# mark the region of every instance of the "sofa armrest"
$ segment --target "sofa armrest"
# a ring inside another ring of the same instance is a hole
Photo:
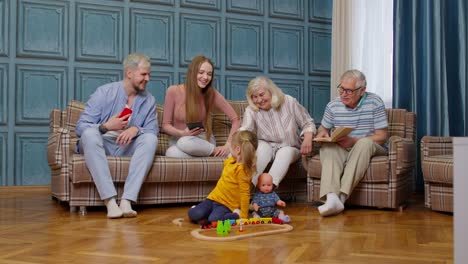
[[[56,133],[61,126],[62,128],[62,112],[58,109],[53,109],[50,113],[49,119],[49,123],[50,133]]]
[[[49,134],[47,148],[47,157],[49,166],[52,170],[61,168],[64,162],[70,159],[69,158],[70,141],[71,138],[68,130],[63,128],[58,128],[56,132]]]
[[[442,155],[453,154],[453,152],[452,137],[442,137],[428,136],[424,136],[421,140],[421,159],[423,160],[426,158],[433,156]]]
[[[401,177],[403,177],[414,172],[415,167],[416,163],[416,144],[412,140],[407,138],[403,138],[399,136],[392,136],[389,140],[389,153],[390,169],[390,173],[391,181]]]

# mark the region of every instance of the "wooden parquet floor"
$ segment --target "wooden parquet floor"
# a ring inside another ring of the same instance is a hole
[[[156,263],[326,263],[453,263],[453,215],[433,212],[423,207],[423,195],[415,195],[403,212],[354,207],[335,217],[321,218],[313,204],[295,203],[288,204],[286,211],[292,218],[293,231],[285,233],[227,242],[217,242],[197,240],[190,235],[190,231],[198,227],[187,222],[186,213],[189,205],[152,206],[136,207],[139,214],[137,218],[109,220],[105,217],[105,207],[89,209],[87,215],[81,216],[77,213],[70,213],[67,206],[51,199],[49,187],[0,187],[0,263]],[[185,218],[180,227],[171,222],[176,218]]]

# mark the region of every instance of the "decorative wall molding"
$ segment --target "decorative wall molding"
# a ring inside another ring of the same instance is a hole
[[[198,55],[204,55],[210,58],[214,63],[216,68],[220,68],[221,60],[220,50],[221,36],[220,28],[221,20],[219,17],[204,16],[200,16],[185,14],[180,14],[181,20],[180,24],[181,30],[180,47],[180,66],[188,66],[193,58]]]
[[[227,34],[226,57],[226,68],[230,70],[259,71],[263,71],[264,52],[263,36],[263,23],[255,21],[247,20],[227,19],[226,23],[227,27],[226,34]]]
[[[303,0],[271,0],[269,1],[270,5],[270,8],[269,13],[270,17],[274,17],[283,18],[289,19],[304,20],[304,9],[305,9]]]
[[[304,27],[302,26],[289,25],[270,23],[269,26],[269,68],[270,72],[281,73],[289,73],[304,74]]]
[[[8,65],[6,64],[0,64],[0,116],[0,125],[7,125],[7,110],[8,105],[7,100],[8,80]]]
[[[50,170],[48,166],[47,155],[44,154],[47,152],[47,144],[48,134],[35,132],[31,133],[15,133],[15,151],[16,149],[15,162],[16,173],[15,175],[15,185],[45,185],[50,184]]]
[[[89,97],[99,86],[112,82],[116,82],[122,80],[123,76],[122,70],[107,69],[93,68],[75,68],[75,80],[74,99],[82,101],[88,101]]]
[[[174,66],[173,58],[174,50],[174,26],[174,13],[140,9],[134,9],[132,8],[130,12],[131,21],[130,36],[130,48],[131,52],[139,52],[148,55],[151,59],[151,61],[160,65]]]
[[[221,9],[221,1],[219,0],[180,0],[180,6],[183,7],[194,8],[207,10],[211,10],[220,11]]]
[[[230,13],[250,14],[263,16],[264,14],[264,3],[266,3],[262,0],[227,0],[226,5],[227,3],[226,11]]]
[[[309,74],[330,75],[331,67],[331,33],[328,29],[324,28],[316,27],[309,27],[309,61],[308,59],[309,66]]]
[[[311,0],[309,3],[309,21],[314,22],[324,23],[331,24],[332,22],[332,14],[333,0]]]
[[[16,87],[17,94],[16,97],[16,125],[48,125],[50,110],[54,108],[59,108],[63,110],[67,96],[67,70],[63,67],[31,65],[18,65],[16,71],[17,80]]]
[[[8,9],[9,11],[9,1],[7,0],[0,0],[0,56],[8,56],[9,50],[9,32],[8,28],[9,14]]]
[[[39,3],[23,0],[18,0],[18,15],[17,46],[17,55],[23,57],[27,56],[36,57],[64,59],[68,59],[68,38],[69,40],[68,32],[69,8],[67,2],[45,1]]]
[[[122,61],[123,55],[123,8],[121,7],[92,5],[88,4],[77,4],[76,11],[77,22],[76,51],[76,61],[93,61],[114,62],[118,63]]]
[[[7,163],[8,165],[7,156],[7,142],[8,134],[6,133],[0,133],[0,184],[2,185],[6,185],[7,183]]]

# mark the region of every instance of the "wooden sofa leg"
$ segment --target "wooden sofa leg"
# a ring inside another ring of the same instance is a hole
[[[407,206],[407,204],[405,203],[403,204],[398,207],[398,210],[401,214],[403,211]]]
[[[86,215],[87,213],[86,206],[80,206],[79,210],[79,214],[82,215]]]

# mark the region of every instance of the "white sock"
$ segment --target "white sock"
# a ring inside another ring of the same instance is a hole
[[[137,216],[137,212],[133,210],[131,206],[131,202],[129,200],[123,199],[122,199],[120,203],[120,208],[123,213],[123,216],[128,218],[132,217],[136,217]]]
[[[115,198],[108,198],[110,199],[106,199],[104,202],[107,208],[107,217],[112,219],[113,218],[118,218],[122,217],[123,213],[121,209],[118,206],[116,202]]]
[[[239,215],[240,218],[240,209],[236,209],[232,211],[234,212],[232,213],[235,213]]]
[[[343,204],[335,193],[329,193],[328,192],[326,201],[324,205],[318,207],[318,209],[319,213],[323,216],[328,216],[337,214],[341,213],[344,209],[344,205]]]
[[[339,195],[340,201],[343,203],[341,204],[345,204],[346,201],[348,197],[348,195],[344,193],[340,193],[340,197]]]

